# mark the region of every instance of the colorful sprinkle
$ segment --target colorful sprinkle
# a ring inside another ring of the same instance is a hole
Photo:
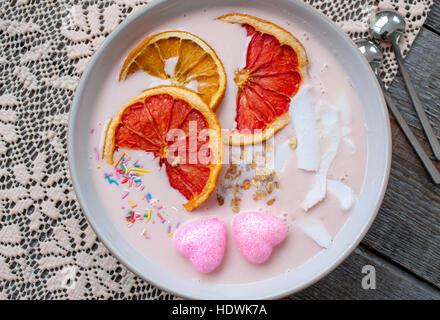
[[[172,232],[168,234],[168,238],[172,236],[174,234]]]
[[[96,160],[99,161],[99,153],[97,148],[95,147],[94,146],[95,157],[96,155]]]
[[[119,186],[119,183],[115,180],[110,178],[110,174],[109,176],[108,173],[106,177],[109,183],[110,184],[114,183],[115,184],[118,186]]]
[[[124,199],[128,196],[129,192],[125,192],[122,197],[122,199]]]
[[[149,209],[147,218],[146,219],[146,223],[148,223],[151,217],[151,213],[152,211],[153,210]]]
[[[90,134],[93,134],[95,130],[93,128],[91,129],[90,130]]]
[[[143,169],[134,167],[129,169],[128,168],[128,172],[135,171],[139,173],[140,175],[139,171],[142,172],[146,172],[146,173],[150,172],[149,170],[145,169]]]
[[[157,213],[157,215],[161,220],[165,220],[164,219],[160,213]]]
[[[124,156],[125,155],[129,156],[128,155],[126,152],[123,152],[118,159],[115,164],[114,166],[116,169],[119,163],[122,159]]]
[[[134,204],[130,198],[127,199],[129,203]]]
[[[97,168],[100,169],[102,167],[99,165],[97,165]]]

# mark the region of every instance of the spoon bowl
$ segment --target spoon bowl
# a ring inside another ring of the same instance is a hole
[[[398,41],[401,35],[405,30],[405,22],[402,16],[396,12],[391,10],[381,10],[372,15],[369,28],[369,33],[375,38],[379,40]]]
[[[373,42],[369,40],[363,39],[355,41],[358,48],[367,60],[376,75],[378,75],[378,71],[383,58],[383,53],[380,47]]]

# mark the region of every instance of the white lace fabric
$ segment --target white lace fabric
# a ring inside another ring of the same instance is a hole
[[[115,259],[98,239],[86,220],[76,199],[68,172],[67,145],[67,132],[68,116],[76,87],[92,55],[112,30],[130,14],[148,2],[141,0],[57,0],[14,0],[10,1],[0,0],[0,299],[89,299],[93,298],[168,299],[173,296],[156,288],[129,271]],[[425,20],[433,0],[391,0],[377,1],[365,0],[345,1],[305,0],[310,4],[328,16],[354,39],[366,37],[368,15],[379,8],[395,8],[406,18],[407,28],[400,45],[406,54]],[[385,80],[389,85],[398,69],[389,47],[385,47],[386,59],[382,70]]]

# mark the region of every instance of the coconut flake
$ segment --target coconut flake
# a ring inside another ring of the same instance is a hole
[[[296,220],[295,225],[297,226],[320,246],[324,248],[329,248],[332,242],[332,239],[325,226],[323,222],[319,218],[308,216],[303,218]]]
[[[298,161],[298,168],[308,171],[316,171],[319,169],[320,159],[319,133],[315,119],[314,101],[312,87],[310,86],[304,86],[292,100],[291,103],[292,117],[292,121],[298,141],[296,152]]]
[[[331,105],[324,103],[319,106],[320,128],[320,133],[321,139],[320,143],[321,149],[321,160],[319,165],[319,169],[315,176],[313,187],[307,192],[305,199],[301,205],[304,210],[307,211],[325,198],[327,186],[327,173],[338,150],[340,140],[339,117],[338,112]]]
[[[352,189],[343,183],[339,181],[335,180],[327,180],[327,191],[329,192],[337,198],[340,204],[342,210],[346,211],[350,209],[354,203],[355,199],[354,193],[353,193]]]

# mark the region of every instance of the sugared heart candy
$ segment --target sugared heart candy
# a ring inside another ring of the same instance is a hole
[[[236,243],[242,255],[249,261],[253,263],[258,264],[265,262],[271,255],[273,247],[279,244],[285,239],[287,231],[285,226],[282,220],[269,214],[261,212],[245,212],[237,215],[233,222],[233,230]]]
[[[226,230],[224,224],[216,218],[211,218],[193,222],[180,228],[175,235],[174,240],[175,247],[181,254],[189,259],[197,270],[203,273],[209,273],[216,269],[220,264],[224,255],[226,244]]]

